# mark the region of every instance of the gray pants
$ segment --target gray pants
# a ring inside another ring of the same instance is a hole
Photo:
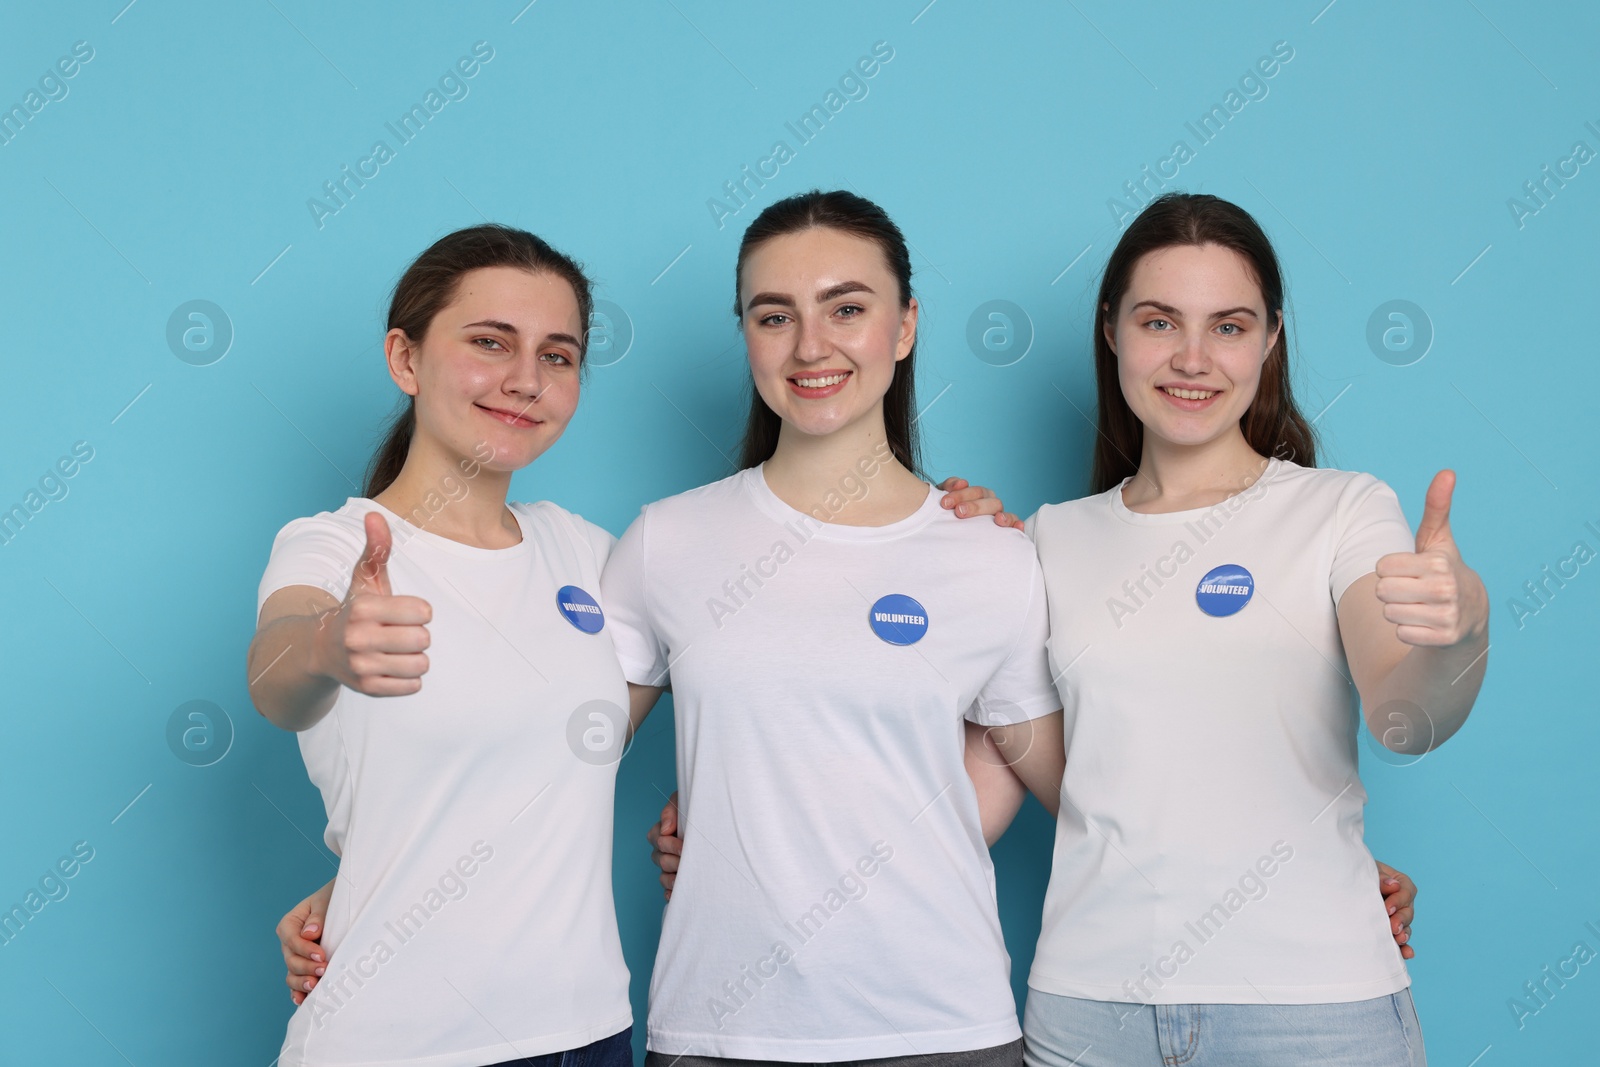
[[[888,1057],[851,1061],[835,1061],[828,1067],[1023,1067],[1023,1041],[1019,1039],[1010,1043],[972,1051]],[[651,1051],[645,1057],[644,1067],[825,1067],[821,1064],[786,1061],[752,1060],[690,1055],[674,1056]]]

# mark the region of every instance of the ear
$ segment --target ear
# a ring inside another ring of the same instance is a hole
[[[897,362],[907,357],[915,344],[918,318],[920,307],[916,297],[911,297],[902,316],[900,336],[897,342],[895,358]]]
[[[1281,333],[1283,322],[1283,313],[1281,309],[1277,313],[1276,323],[1274,325],[1267,341],[1266,349],[1269,353],[1276,344]]]
[[[1115,333],[1110,312],[1110,307],[1108,303],[1102,303],[1101,308],[1104,318],[1102,330],[1108,347],[1114,356],[1116,354],[1115,341]]]
[[[414,397],[419,393],[416,364],[418,351],[402,329],[397,327],[389,331],[385,338],[385,352],[388,369],[391,377],[403,392]]]

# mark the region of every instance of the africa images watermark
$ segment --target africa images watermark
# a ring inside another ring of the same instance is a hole
[[[1179,537],[1168,552],[1155,560],[1153,564],[1141,564],[1139,575],[1122,582],[1121,596],[1114,595],[1106,599],[1106,606],[1117,629],[1151,602],[1168,581],[1176,578],[1184,564],[1195,557],[1197,548],[1212,540],[1247,504],[1264,496],[1268,490],[1264,461],[1248,486],[1205,511],[1203,515],[1182,524],[1187,537]]]
[[[417,505],[399,517],[405,520],[397,529],[391,524],[390,530],[392,551],[400,551],[451,505],[460,503],[470,495],[470,481],[481,473],[483,464],[493,458],[493,449],[485,440],[473,445],[473,455],[458,461],[459,476],[453,471],[448,471],[422,494]],[[330,579],[325,579],[315,584],[342,603],[330,608],[318,607],[313,600],[309,613],[320,616],[319,630],[326,625],[328,620],[343,608],[343,599],[349,594],[349,586],[340,584]]]
[[[1237,87],[1226,90],[1220,104],[1214,104],[1194,120],[1184,123],[1185,131],[1195,139],[1193,148],[1185,137],[1177,139],[1163,158],[1141,167],[1140,176],[1123,184],[1125,198],[1109,197],[1106,204],[1114,222],[1119,228],[1136,216],[1142,208],[1167,188],[1167,182],[1178,178],[1181,168],[1196,158],[1199,150],[1217,138],[1234,116],[1242,112],[1249,102],[1265,100],[1270,91],[1268,81],[1276,76],[1295,56],[1294,48],[1285,40],[1274,42],[1270,54],[1261,56],[1238,78]]]
[[[1537,177],[1524,182],[1521,195],[1507,198],[1506,205],[1513,221],[1519,230],[1525,229],[1527,220],[1541,212],[1569,182],[1579,176],[1582,167],[1597,157],[1596,150],[1581,138],[1573,143],[1566,156],[1558,158],[1553,168],[1550,164],[1543,164]],[[1585,122],[1586,129],[1600,140],[1600,127],[1593,120]]]
[[[793,948],[785,938],[774,941],[768,953],[752,964],[740,964],[738,977],[723,981],[719,994],[707,998],[707,1005],[713,1023],[719,1029],[757,996],[767,983],[778,976],[781,968],[791,962],[803,947],[819,935],[829,921],[849,904],[865,898],[869,891],[869,881],[893,858],[894,850],[884,839],[872,843],[870,854],[863,855],[832,884],[826,889],[821,898],[797,918],[784,924],[784,930],[795,940]]]
[[[1528,620],[1543,611],[1569,583],[1580,575],[1582,567],[1597,557],[1596,549],[1587,540],[1579,539],[1574,542],[1569,553],[1554,563],[1542,565],[1539,578],[1524,582],[1521,596],[1509,597],[1507,604],[1520,631],[1525,628]],[[1596,543],[1600,543],[1600,527],[1594,520],[1584,523],[1585,530],[1596,537]]]
[[[339,954],[342,969],[335,973],[331,970],[309,995],[307,1001],[314,1025],[320,1029],[370,981],[378,977],[383,966],[395,958],[401,948],[421,934],[428,924],[447,904],[465,899],[470,890],[470,881],[494,856],[493,847],[481,839],[472,843],[469,853],[458,858],[407,908],[382,925],[388,936],[379,936],[363,955],[356,956],[354,947],[342,947]]]
[[[1568,982],[1578,977],[1582,968],[1596,958],[1597,952],[1584,940],[1577,940],[1567,955],[1557,961],[1553,969],[1549,963],[1542,966],[1539,979],[1524,982],[1522,994],[1507,999],[1507,1006],[1519,1030],[1525,1029],[1528,1019],[1538,1015],[1566,988]],[[1585,921],[1584,928],[1600,942],[1600,928],[1592,921]]]
[[[21,532],[23,528],[51,502],[65,499],[70,491],[69,481],[79,473],[82,466],[93,460],[95,453],[93,446],[86,440],[80,440],[72,446],[70,455],[60,456],[38,479],[37,488],[29,487],[24,493],[20,502],[0,511],[0,545],[9,545]]]
[[[755,199],[756,192],[778,176],[781,168],[797,157],[798,148],[806,146],[820,134],[832,118],[842,112],[849,102],[865,100],[870,91],[869,83],[896,54],[887,41],[879,40],[872,45],[870,55],[863,55],[839,77],[835,87],[829,87],[820,103],[814,104],[797,118],[784,124],[785,131],[796,141],[793,147],[784,137],[775,141],[765,156],[757,160],[753,168],[749,163],[741,166],[738,176],[723,183],[722,193],[726,200],[713,195],[705,203],[718,231],[725,227],[727,219],[736,216]]]
[[[9,945],[50,903],[64,900],[70,892],[69,880],[75,877],[96,855],[93,846],[84,839],[73,844],[70,854],[64,854],[37,880],[37,886],[30,886],[21,902],[0,913],[0,948]]]
[[[68,81],[76,76],[96,55],[93,46],[85,40],[79,40],[72,45],[70,54],[62,56],[37,79],[37,88],[28,88],[19,103],[11,105],[8,109],[0,108],[0,146],[9,145],[35,116],[41,113],[49,103],[65,100],[71,90]]]
[[[1250,903],[1264,899],[1270,891],[1268,881],[1294,857],[1294,848],[1282,839],[1273,843],[1269,854],[1262,855],[1240,875],[1235,886],[1230,886],[1212,906],[1194,919],[1183,924],[1186,933],[1195,940],[1192,946],[1186,937],[1177,937],[1168,953],[1141,967],[1138,977],[1124,981],[1122,988],[1132,1000],[1142,1005],[1154,1002],[1154,991],[1162,988],[1167,980],[1175,978],[1182,966],[1194,959],[1199,949],[1220,935],[1228,923]]]
[[[462,56],[437,79],[437,88],[430,86],[419,102],[413,104],[394,121],[385,123],[385,129],[396,139],[394,148],[384,139],[376,140],[366,155],[358,160],[353,170],[349,164],[342,164],[338,176],[323,183],[324,199],[314,196],[307,199],[306,206],[317,229],[323,229],[327,218],[337,215],[368,182],[379,176],[382,167],[396,158],[398,148],[409,144],[449,102],[465,100],[471,90],[468,84],[495,55],[493,47],[481,40],[472,45],[470,56]]]
[[[841,513],[848,503],[861,501],[869,492],[869,481],[895,459],[887,442],[880,442],[871,453],[858,459],[853,471],[844,475],[819,503],[804,512],[810,521],[795,518],[782,526],[785,536],[778,537],[763,555],[751,563],[741,564],[739,574],[722,583],[722,597],[712,596],[707,599],[706,606],[717,629],[721,629],[726,619],[735,615],[754,598],[755,592],[776,576],[784,564],[795,558],[798,551],[814,537],[820,527]]]

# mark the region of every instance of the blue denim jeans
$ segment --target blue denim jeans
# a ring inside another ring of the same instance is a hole
[[[1423,1043],[1409,988],[1386,996],[1355,1002],[1281,1005],[1221,1004],[1142,1005],[1058,996],[1029,988],[1024,1015],[1026,1067],[1282,1067],[1286,1064],[1315,1064],[1319,1067],[1426,1067]]]
[[[632,1026],[626,1030],[579,1048],[499,1063],[491,1067],[632,1067],[633,1063],[631,1036]]]

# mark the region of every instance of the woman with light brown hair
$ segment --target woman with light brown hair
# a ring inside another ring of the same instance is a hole
[[[1051,663],[1065,711],[1065,760],[1053,863],[1025,1016],[1029,1064],[1044,1067],[1177,1063],[1245,1066],[1325,1062],[1373,1067],[1411,1067],[1426,1063],[1405,967],[1380,900],[1370,890],[1376,866],[1362,839],[1364,792],[1357,771],[1357,695],[1367,728],[1385,749],[1418,758],[1456,733],[1472,707],[1485,673],[1488,600],[1481,580],[1462,560],[1448,523],[1454,472],[1435,477],[1414,536],[1390,487],[1371,475],[1318,467],[1314,435],[1292,396],[1283,280],[1271,244],[1249,213],[1212,195],[1162,195],[1129,224],[1108,262],[1097,299],[1094,342],[1099,418],[1091,497],[1041,508],[1027,523],[1045,572],[1051,607]]]

